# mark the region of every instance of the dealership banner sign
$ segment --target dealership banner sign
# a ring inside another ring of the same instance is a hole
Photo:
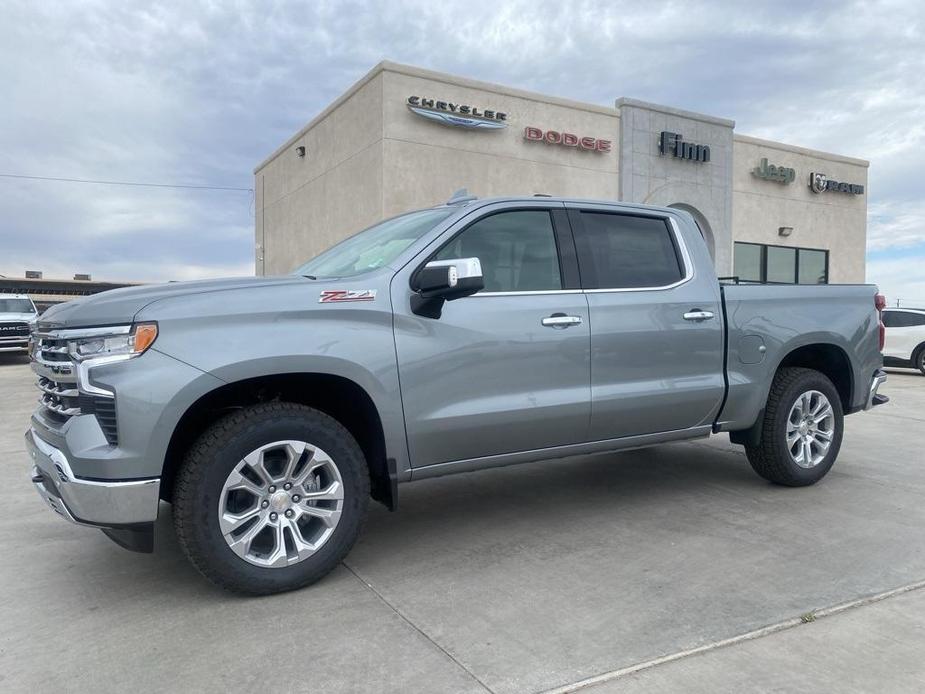
[[[410,110],[417,115],[427,119],[444,125],[479,130],[498,130],[506,127],[507,113],[468,104],[457,103],[412,95],[407,98],[407,105]]]

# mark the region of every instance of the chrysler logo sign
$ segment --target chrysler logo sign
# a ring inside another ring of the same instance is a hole
[[[438,100],[416,96],[409,96],[407,100],[407,106],[413,113],[433,121],[446,125],[471,129],[486,130],[496,130],[506,127],[507,113],[486,109],[471,105]]]
[[[859,195],[864,193],[864,186],[859,184],[852,184],[843,182],[839,182],[828,178],[824,173],[814,172],[810,174],[809,186],[813,193],[821,193],[826,191],[835,192],[840,192]]]

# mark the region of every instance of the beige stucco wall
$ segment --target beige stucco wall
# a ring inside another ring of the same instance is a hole
[[[615,108],[577,102],[386,62],[378,65],[255,169],[257,274],[284,273],[359,229],[406,210],[443,203],[456,189],[465,188],[480,197],[542,193],[561,196],[690,205],[707,217],[716,243],[715,256],[720,274],[731,273],[733,241],[829,249],[831,283],[865,281],[866,194],[812,193],[808,185],[809,172],[819,171],[838,181],[867,185],[868,162],[735,134],[726,145],[733,122],[623,98]],[[424,119],[407,109],[407,98],[413,95],[507,112],[508,127],[490,132],[450,127]],[[655,151],[659,130],[674,129],[690,141],[711,144],[714,160],[703,164],[670,160]],[[524,140],[526,125],[612,141],[611,152],[601,153]],[[797,179],[788,186],[760,179],[750,173],[762,158],[797,170]],[[777,234],[781,225],[795,228],[790,238]],[[307,147],[304,159],[295,155],[298,145]],[[627,110],[627,121],[621,129],[621,110]],[[629,144],[621,154],[621,138]]]
[[[289,140],[255,170],[256,208],[256,273],[270,275],[285,273],[355,231],[382,219],[382,75],[371,73]],[[306,157],[298,157],[295,150],[300,146],[306,146]]]
[[[733,240],[778,245],[826,249],[830,251],[830,283],[865,282],[865,266],[868,162],[736,134],[734,140],[733,195]],[[822,172],[834,180],[865,185],[865,193],[861,195],[831,192],[813,193],[809,186],[810,172]],[[750,172],[766,157],[769,163],[794,168],[797,178],[791,184],[783,184],[758,178]],[[790,237],[779,236],[778,229],[782,226],[794,227]]]
[[[544,194],[617,200],[619,118],[615,110],[462,79],[449,80],[432,72],[396,65],[383,73],[384,146],[383,207],[385,216],[409,209],[445,202],[456,189],[465,188],[480,197]],[[501,130],[475,131],[433,123],[407,109],[407,98],[412,95],[470,104],[507,113],[509,125]],[[612,141],[611,152],[589,151],[524,140],[523,131],[527,125]]]

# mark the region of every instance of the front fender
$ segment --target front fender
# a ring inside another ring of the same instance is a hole
[[[325,304],[311,303],[311,298],[289,292],[240,293],[238,301],[230,300],[217,309],[207,297],[189,297],[186,301],[162,303],[154,317],[160,329],[155,347],[227,384],[259,377],[291,373],[316,373],[342,377],[355,383],[369,395],[380,416],[388,457],[395,458],[398,477],[403,480],[409,468],[392,325],[392,314],[387,292],[378,294],[382,298],[369,303]],[[276,308],[272,311],[265,308],[268,302]]]

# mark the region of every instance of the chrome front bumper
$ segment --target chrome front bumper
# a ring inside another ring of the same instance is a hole
[[[39,438],[31,428],[25,436],[27,450],[33,463],[32,481],[38,493],[52,510],[73,523],[105,528],[131,526],[156,521],[158,510],[160,478],[128,481],[103,481],[80,479],[75,476],[63,452]]]
[[[28,351],[29,339],[28,337],[15,337],[13,338],[0,338],[0,352],[24,351]]]
[[[871,382],[867,399],[864,407],[864,411],[869,410],[874,406],[884,404],[890,400],[887,396],[878,394],[878,389],[887,379],[887,373],[879,368],[874,374]]]

